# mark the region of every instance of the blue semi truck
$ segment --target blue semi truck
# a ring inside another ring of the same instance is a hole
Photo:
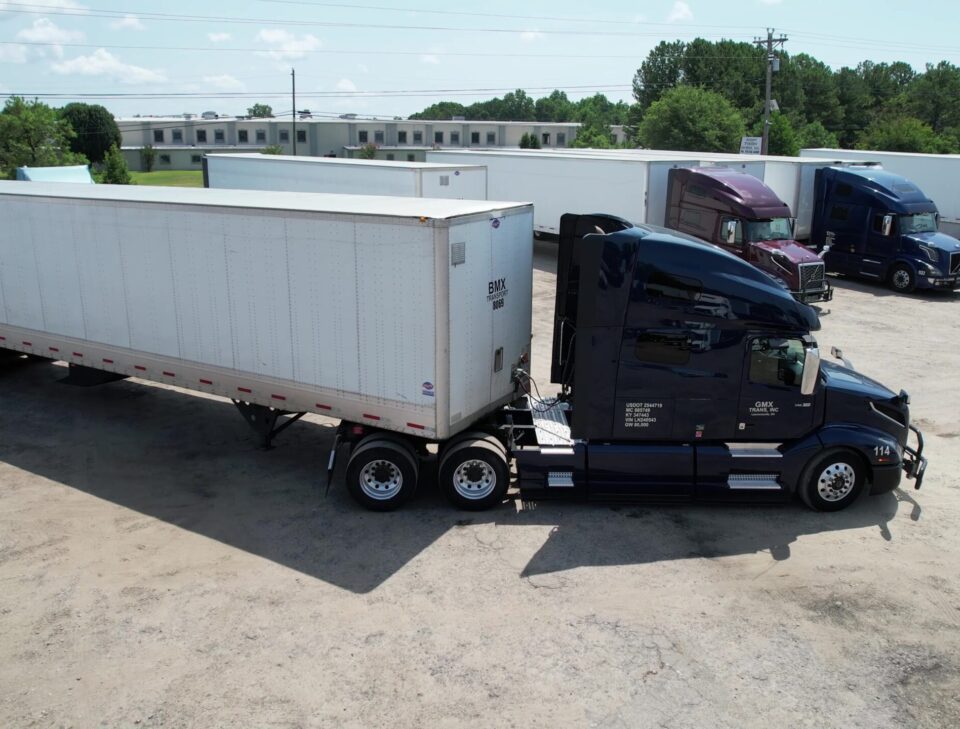
[[[896,291],[907,293],[917,289],[954,290],[960,283],[960,241],[938,230],[939,214],[936,205],[916,185],[906,178],[873,166],[824,167],[816,172],[811,240],[823,251],[827,271],[863,277],[887,283]]]
[[[518,400],[472,424],[468,430],[439,446],[438,479],[442,491],[460,508],[483,510],[502,501],[510,480],[509,462],[515,461],[519,490],[524,499],[571,498],[591,500],[786,499],[798,496],[814,510],[831,511],[847,507],[863,492],[884,493],[897,487],[904,473],[920,487],[926,464],[921,433],[910,423],[908,394],[894,391],[846,366],[821,361],[812,333],[820,327],[817,313],[760,270],[714,245],[655,226],[638,226],[613,216],[567,214],[560,225],[551,379],[562,386],[557,398],[542,399],[522,361],[514,368]],[[428,443],[344,421],[338,431],[337,444],[346,441],[352,449],[345,473],[348,490],[363,506],[381,511],[398,507],[413,494]]]

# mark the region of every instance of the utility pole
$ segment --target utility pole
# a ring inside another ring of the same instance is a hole
[[[781,35],[777,38],[772,37],[774,29],[768,27],[766,40],[757,37],[753,42],[759,47],[766,46],[767,58],[766,84],[765,93],[764,118],[761,153],[766,156],[768,150],[771,104],[772,73],[779,70],[779,59],[774,54],[774,46],[782,46],[788,39],[785,35]]]
[[[295,69],[291,68],[292,90],[292,108],[293,112],[292,121],[292,131],[293,155],[297,156],[296,120],[297,114],[295,83]],[[768,99],[769,97],[769,79],[768,81]]]

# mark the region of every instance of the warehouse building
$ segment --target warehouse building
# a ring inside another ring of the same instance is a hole
[[[424,161],[428,150],[437,149],[518,147],[523,134],[536,136],[543,148],[565,148],[573,142],[579,128],[579,123],[473,121],[455,120],[442,121],[350,118],[328,119],[301,118],[294,122],[288,119],[259,119],[187,114],[173,117],[145,117],[123,118],[117,120],[122,136],[122,151],[131,170],[142,169],[140,150],[150,144],[157,152],[154,169],[188,170],[201,168],[204,153],[253,152],[266,146],[277,145],[286,153],[308,156],[356,157],[361,147],[375,145],[377,159],[404,161]],[[612,130],[618,143],[626,140],[623,128],[615,125]]]

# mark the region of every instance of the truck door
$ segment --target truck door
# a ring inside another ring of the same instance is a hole
[[[861,260],[861,269],[859,273],[875,278],[885,278],[887,269],[891,261],[895,257],[898,238],[896,234],[896,216],[879,211],[871,211],[863,256]]]
[[[741,389],[738,418],[738,440],[757,441],[775,441],[801,437],[813,428],[815,394],[807,396],[800,394],[805,354],[804,342],[800,339],[765,336],[755,336],[748,339],[744,379]]]

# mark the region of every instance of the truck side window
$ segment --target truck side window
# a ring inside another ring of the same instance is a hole
[[[690,343],[688,334],[671,330],[667,331],[648,330],[642,332],[637,336],[634,353],[636,358],[644,362],[673,365],[680,365],[688,363],[690,356]]]
[[[762,337],[751,340],[749,379],[751,383],[776,386],[797,386],[801,385],[805,356],[805,350],[802,340]]]
[[[702,186],[694,184],[690,184],[688,188],[689,194],[699,197],[706,197],[706,190]]]

